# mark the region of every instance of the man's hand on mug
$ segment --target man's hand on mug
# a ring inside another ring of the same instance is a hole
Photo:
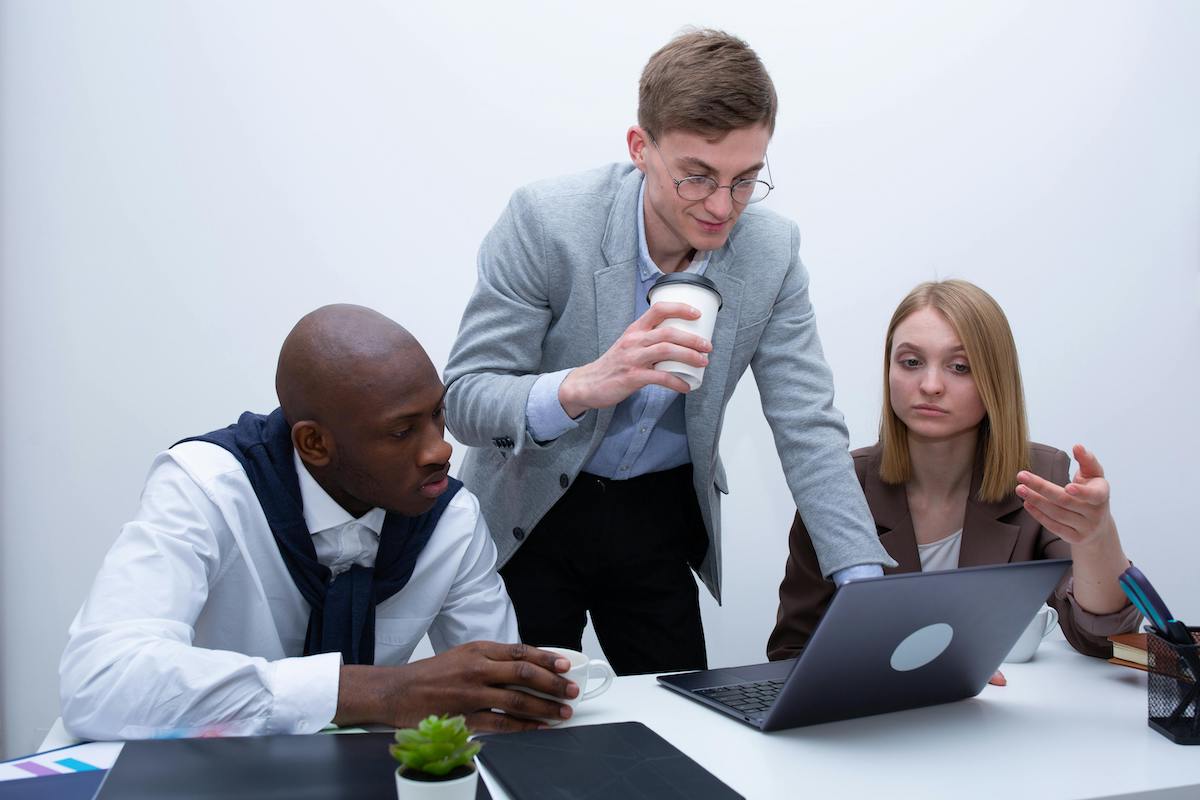
[[[688,384],[676,376],[654,369],[654,365],[663,361],[676,361],[700,367],[707,366],[711,343],[702,337],[667,326],[658,327],[664,320],[672,318],[696,319],[701,315],[698,310],[688,304],[661,302],[655,304],[627,328],[622,335],[599,359],[572,370],[559,386],[559,400],[565,412],[574,419],[588,410],[615,406],[639,389],[650,384],[661,385],[681,393],[689,392]]]
[[[427,659],[396,667],[342,665],[335,725],[382,723],[399,727],[412,726],[430,714],[465,714],[473,731],[514,731],[545,727],[534,717],[569,719],[573,710],[568,705],[537,697],[507,686],[525,686],[555,697],[572,698],[579,696],[579,686],[560,675],[571,668],[568,658],[521,644],[472,642]]]

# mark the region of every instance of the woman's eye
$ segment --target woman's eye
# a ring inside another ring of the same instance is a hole
[[[401,439],[407,438],[411,431],[411,428],[407,429],[400,430],[392,432],[392,435],[394,438]]]
[[[967,364],[961,363],[956,363],[951,365],[951,369],[958,374],[970,374],[970,368]]]
[[[902,359],[901,364],[906,367],[910,368],[914,368],[920,366],[920,361],[915,358],[905,358],[907,359]]]

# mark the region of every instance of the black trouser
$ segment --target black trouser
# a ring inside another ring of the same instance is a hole
[[[515,608],[522,640],[528,644],[580,649],[588,611],[606,659],[619,675],[699,669],[707,666],[697,587],[689,564],[699,565],[707,550],[707,538],[693,489],[691,464],[618,482],[582,472],[501,571]]]

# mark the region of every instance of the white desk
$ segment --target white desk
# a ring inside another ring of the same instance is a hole
[[[954,798],[1022,800],[1125,796],[1175,800],[1200,798],[1200,746],[1177,746],[1149,728],[1146,722],[1146,678],[1142,673],[1076,654],[1064,641],[1047,640],[1030,663],[1003,665],[1008,687],[986,687],[978,697],[946,705],[765,734],[657,685],[653,676],[620,677],[606,694],[583,705],[568,726],[634,720],[644,723],[747,798],[865,798],[883,800],[903,798]],[[496,800],[508,798],[490,778],[488,784]]]
[[[1008,687],[986,687],[977,698],[945,705],[768,734],[764,734],[658,686],[653,676],[620,677],[606,694],[583,705],[568,726],[634,720],[644,723],[747,798],[917,798],[1056,800],[1109,797],[1178,800],[1200,798],[1200,748],[1173,744],[1146,726],[1146,675],[1076,654],[1063,640],[1044,642],[1032,663],[1004,665]],[[42,750],[73,743],[58,723],[42,745]],[[487,782],[496,800],[509,800],[490,777]]]

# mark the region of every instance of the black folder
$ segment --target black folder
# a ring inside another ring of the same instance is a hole
[[[290,800],[396,800],[394,772],[398,765],[387,750],[394,737],[389,733],[365,733],[357,734],[275,736],[128,741],[101,786],[96,800],[200,800],[210,798],[233,800],[244,798]],[[478,781],[477,800],[491,799],[482,779]]]
[[[645,725],[634,721],[483,736],[484,745],[478,757],[490,773],[515,800],[610,800],[615,797],[624,800],[732,800],[741,796]]]

